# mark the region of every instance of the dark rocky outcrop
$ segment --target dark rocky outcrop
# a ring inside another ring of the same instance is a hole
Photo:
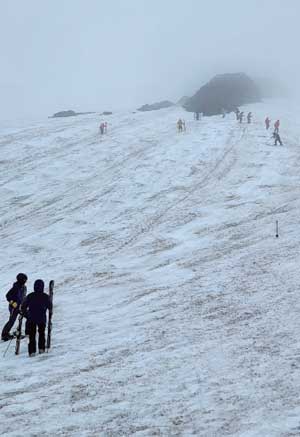
[[[75,111],[71,110],[67,110],[65,111],[61,111],[54,114],[54,115],[48,118],[53,118],[68,117],[82,115],[88,114],[92,114],[95,112],[84,112],[76,113]]]
[[[138,111],[143,111],[141,112],[149,111],[158,110],[171,107],[175,104],[169,101],[162,101],[150,105],[148,104],[141,106],[143,107],[138,108]]]
[[[104,116],[108,116],[113,114],[113,113],[109,111],[105,111],[101,114]]]
[[[65,111],[61,111],[54,114],[53,115],[52,117],[54,118],[59,117],[66,117],[75,116],[77,115],[75,111],[71,110],[67,110]]]
[[[236,108],[245,104],[252,103],[260,101],[260,93],[259,89],[253,80],[243,73],[237,73],[233,74],[225,74],[216,76],[199,90],[196,94],[187,101],[184,106],[187,111],[194,112],[198,112],[208,116],[221,114],[223,110],[230,112]]]

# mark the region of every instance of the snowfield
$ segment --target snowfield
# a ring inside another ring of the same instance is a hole
[[[7,343],[0,343],[0,434],[4,436],[44,436],[109,437],[122,436],[285,437],[300,436],[300,309],[299,286],[300,244],[300,135],[299,108],[268,102],[243,109],[253,111],[254,123],[239,125],[234,116],[205,118],[199,122],[178,108],[146,113],[119,113],[107,118],[109,125],[108,134],[100,138],[98,131],[100,116],[90,115],[64,119],[50,119],[34,123],[4,124],[0,125],[1,271],[0,327],[8,316],[5,296],[17,273],[23,271],[29,275],[28,291],[32,291],[34,279],[55,280],[53,328],[53,346],[49,354],[28,359],[27,340],[22,340],[20,356],[14,356],[14,343],[3,358]],[[267,116],[281,119],[284,147],[274,147],[270,132],[265,132],[263,120]],[[180,134],[175,131],[178,117],[186,118],[187,132]],[[279,223],[280,237],[275,237],[276,219]]]

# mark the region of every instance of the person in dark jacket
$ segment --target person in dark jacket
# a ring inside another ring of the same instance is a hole
[[[23,273],[19,273],[16,278],[17,280],[13,285],[6,295],[6,298],[9,303],[9,310],[10,316],[8,321],[3,328],[1,337],[3,341],[7,341],[14,337],[10,332],[16,320],[19,313],[20,306],[25,299],[27,290],[25,285],[27,281],[27,276]]]
[[[28,333],[29,337],[28,352],[30,356],[34,356],[36,352],[36,334],[37,328],[39,334],[38,343],[39,353],[45,352],[45,331],[47,319],[46,314],[47,310],[52,312],[52,304],[48,294],[44,293],[44,284],[43,280],[39,279],[34,282],[34,292],[30,293],[26,298],[21,306],[21,310],[27,319],[27,325],[26,329]]]
[[[279,141],[279,143],[282,147],[283,144],[281,140],[281,138],[279,134],[280,133],[278,133],[274,131],[273,136],[273,137],[275,141],[274,145],[277,146],[277,145]]]

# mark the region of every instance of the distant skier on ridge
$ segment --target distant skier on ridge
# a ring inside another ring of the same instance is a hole
[[[177,122],[177,126],[178,132],[182,132],[183,130],[183,122],[180,118]]]
[[[274,131],[275,133],[279,133],[280,121],[281,120],[277,120],[274,124]]]
[[[238,120],[239,122],[240,112],[239,108],[236,108],[235,113],[237,122]]]
[[[102,136],[104,134],[105,128],[105,124],[102,122],[99,127],[100,133]]]
[[[280,145],[283,146],[283,144],[281,140],[281,138],[279,134],[279,133],[274,131],[273,136],[273,137],[275,140],[275,141],[274,145],[277,146],[278,141]]]
[[[265,122],[265,126],[267,131],[270,127],[271,119],[270,121],[269,117],[266,117]]]

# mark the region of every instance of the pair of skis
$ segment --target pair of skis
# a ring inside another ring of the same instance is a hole
[[[23,319],[24,315],[20,314],[18,320],[18,324],[16,332],[16,339],[15,354],[18,355],[20,351],[20,345],[22,337],[22,327]],[[51,339],[52,323],[52,319],[53,309],[49,310],[48,324],[47,335],[46,347],[47,351],[48,352],[51,346]],[[49,296],[51,304],[53,303],[54,282],[52,279],[49,283]]]
[[[48,326],[47,339],[46,346],[47,352],[48,352],[51,346],[51,340],[52,324],[53,306],[53,300],[54,284],[54,280],[51,280],[49,283],[49,295],[51,306],[51,310],[49,310],[48,322]]]

